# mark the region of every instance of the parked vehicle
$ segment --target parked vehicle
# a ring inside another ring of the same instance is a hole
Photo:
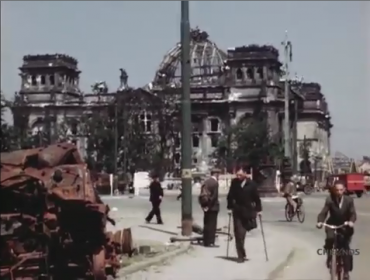
[[[334,174],[330,175],[327,179],[326,185],[326,189],[328,189],[333,186],[334,182],[338,180],[343,181],[345,184],[346,190],[346,194],[356,194],[357,197],[361,197],[366,191],[364,174],[360,173],[347,173],[343,174]]]
[[[312,177],[313,176],[300,176],[300,178],[298,182],[296,183],[297,185],[297,191],[299,191],[303,192],[307,195],[311,195],[314,191],[315,190],[314,185],[314,181]]]

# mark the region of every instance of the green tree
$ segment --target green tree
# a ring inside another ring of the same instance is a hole
[[[2,91],[1,93],[1,152],[8,152],[16,149],[17,147],[17,141],[16,132],[13,126],[9,125],[5,120],[5,115],[6,111],[9,106],[9,102],[4,98]]]
[[[87,141],[86,152],[87,156],[86,160],[90,168],[94,170],[99,171],[105,170],[111,173],[114,165],[109,162],[113,160],[112,150],[114,139],[113,133],[113,129],[105,112],[93,112],[91,115],[85,116],[81,119],[82,127],[82,132],[86,137]]]
[[[274,163],[282,157],[282,145],[272,139],[269,127],[266,118],[253,118],[244,118],[234,125],[231,126],[225,133],[219,144],[218,148],[216,150],[216,154],[222,165],[229,167],[239,164],[247,164],[254,168],[265,163]]]
[[[141,169],[145,170],[150,169],[156,158],[158,150],[156,138],[156,121],[157,115],[154,109],[158,106],[159,99],[150,93],[139,90],[130,89],[119,93],[116,100],[117,108],[117,117],[118,127],[117,131],[118,143],[118,164],[120,169],[133,172],[135,170]],[[110,113],[111,124],[114,124],[114,106]]]
[[[156,104],[157,108],[152,110],[155,121],[158,125],[158,129],[154,140],[157,145],[156,153],[153,156],[153,160],[152,165],[157,167],[156,170],[159,174],[163,174],[166,172],[173,172],[174,162],[173,154],[175,154],[175,150],[174,139],[178,137],[180,132],[180,123],[178,95],[174,94],[172,89],[166,89],[158,95],[159,99]]]
[[[178,111],[176,100],[173,96],[165,94],[156,95],[139,89],[129,89],[118,93],[114,101],[108,106],[105,112],[93,113],[89,116],[85,116],[81,121],[84,133],[87,137],[87,156],[86,160],[93,169],[98,171],[105,170],[110,173],[114,171],[114,161],[117,160],[119,170],[130,172],[141,169],[142,170],[156,169],[157,172],[168,171],[172,165],[172,159],[170,157],[173,147],[171,140],[178,131]],[[118,145],[117,158],[115,158],[115,137],[117,137]],[[117,136],[115,129],[116,122],[117,124]]]

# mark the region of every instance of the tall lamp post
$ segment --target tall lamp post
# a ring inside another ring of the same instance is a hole
[[[181,1],[181,68],[182,96],[181,104],[182,118],[181,156],[182,182],[182,236],[191,236],[192,232],[192,189],[191,154],[191,112],[190,89],[190,34],[189,11],[189,1]]]
[[[285,39],[282,43],[282,44],[284,48],[284,64],[285,78],[284,101],[284,153],[285,157],[291,159],[290,130],[289,106],[290,95],[289,88],[289,75],[290,77],[289,68],[289,64],[292,60],[292,44],[288,39],[288,35],[286,30]]]

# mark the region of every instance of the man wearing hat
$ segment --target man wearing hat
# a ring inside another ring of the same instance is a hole
[[[219,202],[218,193],[219,186],[218,181],[220,170],[218,169],[213,169],[209,178],[205,180],[201,188],[201,192],[199,198],[199,202],[204,212],[204,217],[203,224],[203,245],[206,247],[216,247],[215,242],[217,226],[217,219],[220,206]]]
[[[236,178],[232,180],[228,195],[227,196],[227,208],[229,211],[229,215],[232,215],[233,219],[235,242],[238,260],[239,263],[243,263],[247,258],[246,250],[244,246],[245,242],[246,233],[258,227],[256,220],[257,216],[262,214],[262,206],[256,183],[252,180],[250,167],[240,167],[236,174]]]
[[[149,213],[145,220],[146,220],[147,223],[150,223],[153,217],[156,216],[158,225],[159,224],[163,224],[163,221],[161,216],[160,205],[162,201],[163,197],[163,190],[161,186],[161,184],[159,180],[159,175],[155,173],[151,174],[152,181],[149,187],[150,193],[150,195],[149,199],[152,205],[152,209]]]

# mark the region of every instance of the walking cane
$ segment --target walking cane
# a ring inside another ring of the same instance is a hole
[[[231,219],[231,213],[228,213],[229,217],[228,222],[228,230],[227,234],[228,232],[227,236],[228,234],[227,245],[226,256],[228,259],[229,255],[229,248],[230,238],[231,240],[230,235]]]
[[[266,261],[269,261],[268,256],[267,248],[266,243],[264,232],[263,228],[262,219],[260,215],[259,217],[260,225],[263,242],[264,248],[265,253]]]

